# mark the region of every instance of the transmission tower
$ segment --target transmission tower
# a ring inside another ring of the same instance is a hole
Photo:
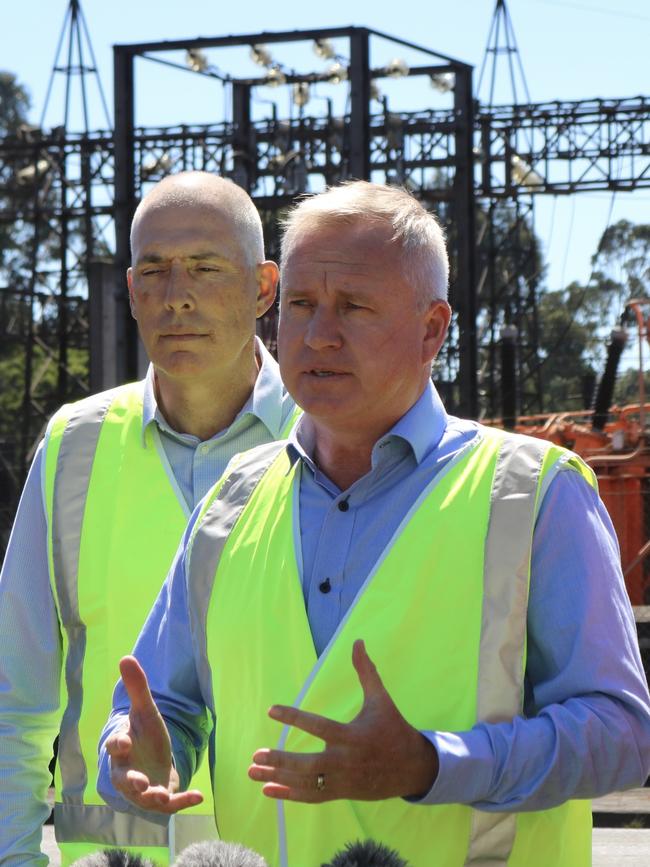
[[[501,416],[513,423],[519,413],[542,411],[542,386],[538,354],[537,294],[542,274],[534,227],[534,198],[529,192],[543,180],[531,167],[526,155],[515,148],[509,155],[508,165],[504,168],[512,195],[506,201],[494,195],[478,200],[477,220],[482,229],[479,235],[479,276],[478,308],[484,312],[479,325],[479,386],[483,396],[483,410],[488,417]],[[505,0],[497,0],[478,81],[477,96],[487,89],[485,101],[479,103],[479,116],[486,128],[490,126],[498,104],[514,106],[532,104],[511,18]],[[532,151],[532,132],[523,130],[518,142],[528,153]]]
[[[62,79],[64,90],[64,105],[62,121],[63,129],[67,132],[82,132],[87,135],[91,130],[102,126],[108,129],[113,128],[84,14],[79,0],[69,0],[60,34],[39,124],[42,128],[45,124],[55,82]],[[96,104],[89,102],[90,86],[91,82],[95,85],[103,115],[97,124],[90,125],[90,106]],[[71,125],[78,116],[83,122],[82,129],[72,130]],[[79,102],[75,103],[73,95],[73,87],[76,81],[79,86]],[[56,123],[61,123],[60,114]]]
[[[25,280],[11,280],[7,291],[26,314],[15,334],[9,333],[8,338],[24,345],[21,424],[21,463],[19,476],[23,476],[53,406],[89,392],[84,358],[88,353],[88,319],[87,274],[90,262],[97,253],[108,253],[109,244],[104,237],[112,204],[112,172],[103,171],[108,133],[89,132],[99,119],[91,114],[91,105],[102,108],[101,120],[110,131],[111,122],[80,0],[70,0],[66,9],[38,126],[23,127],[16,140],[3,141],[5,165],[10,169],[2,178],[8,206],[5,219],[20,227],[24,261],[19,266]],[[42,385],[56,369],[56,392],[53,399],[43,400]],[[55,98],[55,92],[61,91],[62,103]],[[103,224],[99,212],[105,212]]]
[[[488,109],[496,105],[496,89],[499,82],[498,72],[500,58],[506,59],[509,84],[507,100],[499,99],[500,104],[518,104],[522,101],[517,96],[522,92],[528,105],[531,101],[511,18],[505,0],[497,0],[490,28],[489,36],[480,71],[477,86],[477,98],[481,99],[481,90],[485,73],[489,84],[488,97],[483,103]]]

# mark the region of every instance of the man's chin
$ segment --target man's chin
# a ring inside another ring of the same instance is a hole
[[[152,363],[157,373],[161,376],[171,379],[189,379],[200,377],[210,369],[204,360],[198,357],[194,353],[187,351],[177,351],[170,355],[160,358],[156,358],[152,359]]]
[[[299,395],[294,397],[297,404],[303,411],[307,415],[316,423],[320,422],[329,426],[337,426],[340,421],[341,424],[350,422],[350,416],[351,408],[347,401],[338,400],[334,397],[329,398],[319,397],[315,397],[312,395]]]

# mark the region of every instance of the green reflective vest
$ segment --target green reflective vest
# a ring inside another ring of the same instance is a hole
[[[532,536],[540,492],[564,461],[594,485],[593,473],[577,458],[546,442],[483,428],[477,437],[449,462],[418,499],[381,557],[321,657],[316,657],[305,609],[294,548],[296,473],[284,448],[275,444],[249,452],[206,501],[192,538],[188,584],[192,611],[206,611],[204,628],[217,719],[214,797],[216,823],[222,838],[240,841],[263,854],[273,867],[313,867],[327,860],[347,842],[370,837],[395,849],[415,867],[506,867],[585,867],[591,860],[591,815],[589,801],[573,801],[539,813],[482,813],[464,805],[420,806],[398,798],[375,802],[334,801],[315,806],[267,799],[246,774],[255,749],[264,746],[307,752],[322,750],[322,742],[294,728],[283,728],[266,715],[271,703],[291,704],[340,721],[350,721],[359,711],[363,695],[350,659],[353,640],[363,638],[387,688],[406,719],[420,730],[467,731],[478,721],[500,722],[522,713],[526,644],[526,615]]]
[[[103,846],[118,846],[138,851],[164,865],[169,859],[167,825],[112,811],[97,794],[97,743],[111,709],[111,698],[118,676],[118,659],[132,651],[142,625],[164,581],[190,513],[181,494],[176,488],[155,425],[142,430],[143,386],[141,382],[119,387],[62,408],[50,422],[45,447],[45,490],[51,582],[61,627],[64,660],[61,682],[61,721],[56,772],[55,832],[64,865]],[[213,815],[209,769],[204,762],[191,784],[203,792],[207,801],[175,819],[174,834],[177,849],[194,840],[217,838]]]

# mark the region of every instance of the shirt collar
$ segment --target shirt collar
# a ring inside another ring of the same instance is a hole
[[[418,465],[438,445],[448,424],[448,416],[441,399],[432,381],[430,379],[421,396],[390,430],[379,439],[373,448],[373,462],[378,447],[394,438],[402,439],[411,449]],[[287,445],[288,454],[292,463],[300,457],[315,471],[316,469],[312,459],[313,445],[309,431],[299,421],[290,434]]]
[[[273,439],[279,439],[282,427],[284,389],[281,378],[278,365],[260,339],[256,336],[255,341],[256,356],[259,364],[258,374],[252,393],[234,420],[231,426],[236,424],[247,415],[254,415],[267,427]],[[170,434],[178,436],[183,433],[174,430],[165,419],[157,404],[155,395],[154,368],[150,363],[144,382],[142,431],[143,445],[146,445],[146,429],[153,423]]]
[[[395,437],[400,438],[408,443],[418,464],[438,445],[448,424],[448,415],[433,383],[430,379],[421,396],[412,406],[379,441],[376,445],[386,442]]]

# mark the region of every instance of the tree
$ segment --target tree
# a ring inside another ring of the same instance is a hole
[[[28,113],[30,106],[30,99],[26,89],[17,80],[15,74],[5,71],[0,71],[0,138],[17,134],[21,127],[27,124]]]
[[[539,302],[540,344],[540,360],[544,385],[543,392],[543,412],[585,408],[585,383],[593,380],[597,363],[598,339],[595,328],[596,318],[588,298],[591,293],[588,288],[575,282],[565,289],[541,294]]]
[[[618,406],[622,406],[639,403],[639,380],[638,369],[628,368],[620,374],[615,385],[613,403]],[[647,402],[650,397],[650,371],[644,371],[644,380],[645,398]]]
[[[60,299],[62,247],[63,235],[56,216],[56,191],[49,185],[51,160],[46,137],[28,123],[29,98],[26,90],[11,72],[0,72],[0,210],[3,216],[0,220],[0,329],[3,339],[0,343],[0,554],[7,537],[24,478],[24,473],[48,416],[64,400],[73,399],[87,391],[88,365],[85,326],[87,315],[85,298],[73,295],[63,304]],[[66,389],[62,394],[59,337],[64,329],[66,350],[65,371]],[[67,247],[78,228],[74,221],[68,221]]]
[[[598,249],[592,260],[594,268],[594,279],[600,282],[605,281],[609,283],[611,295],[617,294],[618,305],[621,310],[628,301],[633,298],[648,297],[650,286],[650,224],[634,224],[626,220],[621,220],[606,229],[601,238]],[[611,291],[614,287],[618,290],[616,294]]]
[[[612,329],[623,324],[630,326],[631,340],[636,338],[636,325],[634,317],[626,306],[631,299],[648,297],[650,293],[650,225],[638,225],[622,220],[606,229],[592,258],[593,272],[588,284],[573,283],[561,291],[541,293],[539,306],[540,344],[544,382],[544,411],[559,411],[585,408],[583,384],[591,377],[599,377],[603,371],[608,340]],[[628,402],[636,388],[637,372],[615,392],[615,402]]]
[[[479,208],[476,215],[477,233],[480,240],[478,255],[479,290],[478,299],[477,332],[479,336],[479,380],[485,411],[488,417],[499,416],[501,409],[501,374],[499,368],[499,342],[502,328],[507,325],[516,327],[518,351],[519,401],[521,413],[540,411],[539,398],[540,382],[536,374],[539,344],[538,316],[534,302],[539,293],[545,270],[539,241],[532,227],[531,216],[519,202],[513,203],[494,200]]]

